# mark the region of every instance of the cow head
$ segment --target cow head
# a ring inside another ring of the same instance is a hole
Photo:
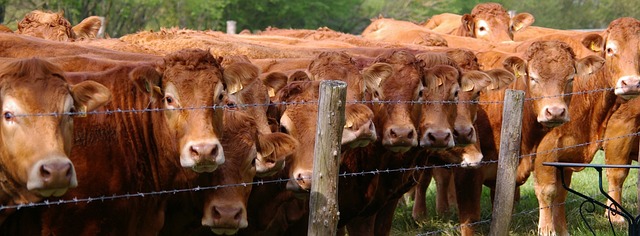
[[[348,54],[344,52],[336,52],[331,51],[320,53],[308,66],[309,75],[312,80],[339,80],[348,83],[346,98],[347,102],[361,101],[365,100],[366,94],[380,94],[379,88],[381,81],[389,75],[383,74],[390,69],[384,64],[376,64],[369,67],[362,74],[355,60]],[[373,122],[373,113],[370,108],[363,104],[349,104],[345,107],[346,121],[343,131],[342,144],[351,147],[363,147],[368,145],[377,139],[377,135],[375,131],[375,126]],[[302,74],[297,77],[304,77]],[[295,73],[290,77],[295,77]]]
[[[229,94],[233,94],[243,89],[241,74],[233,73],[224,73],[217,59],[212,56],[208,51],[195,49],[184,49],[166,56],[162,67],[157,70],[149,66],[141,66],[131,71],[130,76],[140,90],[150,96],[150,108],[163,109],[159,118],[156,132],[169,134],[168,140],[158,140],[160,144],[178,147],[181,167],[190,168],[197,172],[212,172],[225,161],[222,147],[219,140],[222,136],[222,105],[235,106],[233,99]],[[231,71],[240,71],[243,69],[227,69]]]
[[[532,100],[534,112],[537,116],[537,121],[547,127],[556,127],[569,121],[568,106],[571,96],[565,95],[572,92],[574,77],[578,76],[582,77],[593,73],[601,68],[605,60],[597,56],[590,56],[580,59],[576,59],[572,49],[565,43],[557,41],[538,41],[531,44],[527,51],[524,59],[517,57],[510,57],[504,60],[503,64],[507,70],[513,71],[517,78],[524,79],[527,94]]]
[[[613,80],[611,86],[615,88],[615,94],[626,100],[634,98],[640,94],[640,21],[636,19],[628,17],[613,20],[603,35],[593,34],[586,36],[583,41],[583,45],[592,50],[601,54],[606,60],[605,64],[607,68],[606,73],[610,73]]]
[[[15,181],[19,185],[44,197],[52,196],[59,196],[65,193],[67,189],[78,186],[74,167],[69,158],[73,141],[73,119],[69,113],[91,111],[105,104],[110,100],[111,94],[107,88],[93,81],[88,81],[73,85],[68,85],[61,69],[46,61],[36,58],[4,62],[0,67],[0,101],[2,108],[2,125],[0,125],[0,137],[2,145],[0,149],[1,172],[7,179]]]
[[[512,18],[500,4],[496,3],[482,3],[475,6],[470,14],[463,15],[461,19],[462,26],[460,27],[466,36],[493,42],[513,41],[513,33],[523,29],[532,24],[535,19],[530,13],[520,13]]]
[[[387,52],[377,57],[374,64],[365,71],[383,79],[380,86],[381,93],[378,99],[384,101],[379,104],[374,104],[373,108],[377,132],[382,134],[381,139],[382,145],[387,149],[393,152],[405,152],[418,145],[418,135],[415,128],[420,116],[420,111],[419,106],[416,102],[420,100],[424,87],[421,80],[424,76],[423,65],[422,61],[416,59],[413,55],[406,51],[401,50]]]
[[[34,10],[26,15],[18,24],[18,29],[16,33],[46,39],[60,41],[73,41],[76,36],[69,21],[65,18],[63,12],[54,13],[50,12],[45,12],[38,10]]]
[[[220,166],[216,172],[205,175],[206,186],[214,186],[247,183],[251,182],[256,175],[258,170],[256,155],[260,153],[265,157],[275,153],[282,156],[290,155],[297,146],[297,141],[288,135],[280,133],[271,133],[264,134],[258,131],[258,127],[253,118],[241,111],[231,111],[224,114],[224,129],[225,135],[222,140],[223,147],[227,164]],[[202,225],[210,228],[215,234],[226,235],[236,234],[237,230],[248,227],[247,214],[247,206],[250,193],[252,188],[248,186],[236,186],[204,191],[205,199],[204,210]]]
[[[423,77],[424,90],[421,94],[421,101],[425,101],[421,106],[421,115],[419,128],[422,135],[420,138],[420,146],[430,148],[449,148],[455,146],[454,138],[452,130],[453,130],[457,114],[456,103],[459,98],[460,86],[458,81],[459,73],[456,68],[446,65],[437,65],[430,68],[426,69],[424,79]]]

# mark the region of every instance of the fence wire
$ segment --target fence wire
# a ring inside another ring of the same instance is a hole
[[[188,107],[176,108],[146,108],[142,109],[130,108],[119,108],[112,110],[81,112],[64,112],[60,113],[56,112],[40,113],[14,114],[17,117],[62,116],[76,116],[99,115],[111,115],[119,113],[141,113],[150,112],[173,111],[187,111],[194,110],[217,109],[224,109],[231,110],[239,108],[261,107],[297,105],[318,104],[318,101],[293,101],[291,102],[277,102],[254,104],[215,105],[211,106]],[[345,102],[348,104],[504,104],[504,100],[492,101],[468,100],[454,100],[456,101],[442,100],[412,101],[408,101],[376,100],[351,100]],[[549,96],[544,96],[525,98],[524,101],[527,102],[549,98],[563,97],[567,96],[588,94],[593,93],[611,91],[616,88],[601,88],[593,90],[581,91]]]
[[[129,193],[118,195],[89,197],[85,198],[62,199],[54,201],[49,200],[45,200],[41,202],[34,202],[12,205],[0,205],[0,211],[7,209],[19,209],[29,207],[47,206],[74,203],[80,203],[84,202],[88,203],[96,201],[103,201],[137,197],[153,196],[186,192],[195,192],[207,190],[212,190],[231,187],[244,187],[256,185],[283,183],[294,180],[310,179],[310,177],[305,178],[284,178],[273,180],[260,180],[252,182],[230,184],[211,186],[199,186],[191,188],[178,189],[146,192],[140,193]],[[359,172],[343,172],[337,176],[344,178],[371,175],[375,175],[393,173],[412,171],[416,171],[439,168],[465,167],[461,164],[455,164],[451,164],[418,166],[402,168],[363,171]],[[603,142],[623,138],[640,135],[640,131],[624,135],[570,146],[548,150],[540,153],[550,153],[577,147],[582,147],[590,144]],[[480,161],[479,165],[497,164],[499,160]],[[519,158],[536,155],[536,153],[530,154],[520,155]]]
[[[452,232],[460,230],[463,227],[475,226],[480,225],[487,224],[491,222],[491,218],[490,216],[486,218],[478,221],[463,225],[459,224],[453,227],[432,231],[416,234],[416,236],[423,236],[434,235],[443,233],[448,232]],[[532,209],[522,211],[511,215],[512,217],[524,215],[529,215],[538,212],[543,209],[552,208],[564,205],[567,205],[585,200],[580,198],[576,198],[571,200],[560,203],[550,205],[546,207],[540,207]],[[598,197],[604,197],[599,192],[588,196],[594,199]],[[637,186],[634,184],[629,184],[622,189],[627,190],[631,188]],[[612,193],[616,190],[610,190],[612,191],[607,191],[607,193]]]

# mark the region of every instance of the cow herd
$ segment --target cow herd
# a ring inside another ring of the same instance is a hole
[[[415,196],[413,216],[416,220],[426,217],[425,190],[433,177],[437,185],[437,212],[447,211],[449,193],[455,193],[462,235],[474,235],[473,222],[480,221],[480,196],[483,185],[495,190],[505,89],[525,90],[521,151],[516,180],[519,187],[532,175],[540,208],[538,231],[541,235],[568,235],[564,204],[567,194],[560,182],[560,174],[569,179],[576,168],[560,172],[542,162],[565,162],[590,163],[596,151],[604,148],[607,164],[628,164],[635,158],[639,122],[640,68],[640,20],[627,17],[616,19],[602,32],[583,32],[530,26],[535,17],[525,12],[511,18],[500,4],[482,2],[466,15],[445,14],[434,16],[423,25],[378,17],[359,36],[336,32],[324,27],[317,30],[303,30],[268,28],[264,32],[231,35],[213,31],[199,31],[174,28],[140,32],[115,39],[95,39],[101,20],[92,16],[74,27],[59,13],[35,11],[25,16],[16,32],[0,27],[0,99],[3,120],[0,126],[0,233],[10,235],[301,235],[307,232],[320,81],[337,79],[348,84],[339,173],[350,173],[407,168],[407,171],[341,177],[338,183],[339,235],[389,235],[395,209],[405,194]],[[619,201],[627,170],[610,168],[607,173],[613,198]],[[137,194],[133,197],[29,207],[33,203]],[[412,168],[448,164],[451,168]],[[613,216],[616,223],[625,221],[619,216]]]

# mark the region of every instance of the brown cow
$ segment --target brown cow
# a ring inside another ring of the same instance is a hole
[[[361,34],[363,38],[373,40],[383,41],[395,43],[410,44],[414,44],[426,46],[448,46],[447,41],[438,34],[430,31],[414,23],[392,19],[384,18],[378,18],[376,19],[372,19],[372,23],[364,29]]]
[[[33,58],[5,61],[0,64],[0,82],[3,119],[0,132],[3,145],[0,154],[1,175],[3,179],[0,205],[7,206],[36,202],[51,196],[58,197],[66,193],[68,189],[77,187],[79,178],[81,184],[84,179],[77,177],[74,165],[69,158],[73,142],[73,123],[69,114],[59,115],[36,115],[40,114],[59,114],[79,111],[83,112],[92,111],[110,101],[111,93],[107,88],[95,82],[85,82],[70,86],[60,68],[42,59]],[[0,225],[14,210],[5,208],[0,215]]]
[[[535,19],[530,13],[520,13],[512,18],[500,4],[496,3],[480,3],[473,8],[470,14],[465,14],[459,18],[457,28],[451,29],[442,28],[440,33],[446,33],[461,36],[477,38],[485,41],[496,42],[513,41],[514,37],[514,33],[525,28],[533,23]],[[441,21],[454,20],[458,17],[452,17],[450,14],[439,17],[434,15],[435,21]],[[443,21],[438,24],[428,22],[424,25],[435,28],[434,25],[443,25]],[[449,22],[448,26],[455,26]],[[446,18],[445,20],[438,18]]]
[[[574,83],[574,77],[580,78],[579,84],[587,83],[591,80],[584,77],[595,73],[599,70],[604,62],[602,58],[595,56],[589,56],[577,60],[572,49],[567,44],[556,41],[540,41],[532,43],[523,59],[516,56],[509,56],[504,61],[505,68],[514,72],[517,77],[516,81],[509,87],[524,90],[526,99],[531,99],[524,103],[521,151],[523,157],[520,161],[516,181],[518,185],[524,183],[530,174],[532,167],[531,155],[535,151],[545,134],[552,128],[562,125],[575,116],[569,109],[569,102],[576,100],[565,94],[570,92]],[[483,155],[485,160],[497,160],[499,147],[502,118],[502,104],[482,104],[478,114],[477,127]],[[466,174],[468,181],[456,178],[456,182],[463,181],[468,184],[466,188],[478,194],[464,194],[470,199],[458,199],[459,204],[467,201],[472,205],[465,209],[479,209],[479,195],[482,183],[493,189],[495,184],[496,164],[490,164],[478,170],[468,170],[475,173]],[[479,99],[482,101],[501,101],[504,96],[504,91],[487,92]],[[471,213],[461,223],[468,224],[477,221],[480,217],[479,212]],[[462,230],[465,235],[471,234],[474,230],[469,227],[463,227]],[[463,193],[457,192],[459,198]],[[458,206],[462,210],[466,207]]]
[[[605,58],[605,68],[597,72],[592,78],[575,85],[573,91],[588,91],[606,88],[615,86],[615,93],[608,90],[582,95],[581,99],[572,99],[570,110],[574,118],[568,124],[553,130],[545,136],[537,149],[534,172],[536,178],[534,184],[540,207],[539,234],[567,234],[566,220],[564,203],[568,192],[562,187],[558,177],[561,174],[565,175],[565,180],[570,180],[572,173],[581,169],[565,169],[564,173],[560,173],[553,167],[541,165],[542,163],[552,161],[586,163],[591,162],[595,153],[600,147],[600,143],[595,141],[602,139],[605,125],[615,109],[616,95],[624,100],[637,96],[637,91],[638,70],[639,58],[638,48],[640,25],[640,21],[634,18],[624,17],[612,21],[603,36],[596,34],[585,36],[584,45],[601,53],[601,56]],[[591,144],[578,147],[572,146],[585,143]],[[566,149],[555,151],[555,148],[572,147]],[[629,88],[624,85],[634,85]]]
[[[102,25],[102,19],[96,16],[92,16],[85,19],[77,25],[72,27],[70,22],[65,18],[63,12],[54,13],[37,10],[34,10],[27,14],[18,24],[18,29],[16,33],[50,40],[61,41],[71,41],[96,38],[97,33]]]
[[[201,172],[212,171],[225,161],[220,139],[222,133],[223,109],[211,107],[227,104],[230,94],[237,92],[243,79],[236,74],[225,74],[218,61],[207,50],[180,50],[166,57],[160,71],[146,65],[126,68],[115,68],[105,72],[67,74],[77,81],[92,80],[101,82],[111,89],[114,99],[106,108],[110,111],[121,109],[163,109],[159,111],[141,112],[122,112],[108,113],[75,120],[75,142],[71,157],[77,169],[78,178],[87,179],[67,194],[67,198],[82,198],[193,187],[197,173],[186,168]],[[47,234],[77,235],[102,233],[109,234],[142,234],[157,233],[163,225],[163,212],[168,196],[144,197],[94,203],[69,204],[42,209],[42,233]]]

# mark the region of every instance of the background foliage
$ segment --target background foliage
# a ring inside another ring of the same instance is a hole
[[[177,27],[203,30],[208,29],[225,31],[227,20],[236,20],[238,30],[248,29],[254,32],[270,26],[281,28],[297,28],[314,29],[325,26],[338,31],[355,34],[359,34],[369,23],[371,19],[380,15],[397,19],[418,22],[426,21],[431,15],[447,12],[462,14],[469,13],[476,4],[485,1],[479,0],[343,0],[331,1],[309,0],[198,0],[180,1],[158,0],[104,0],[100,1],[80,0],[0,0],[0,22],[15,30],[18,21],[28,12],[35,9],[42,9],[54,11],[64,11],[67,18],[74,24],[91,15],[105,16],[107,21],[107,34],[112,37],[117,37],[142,30],[156,30],[162,27]],[[563,29],[605,28],[610,21],[623,16],[640,17],[640,8],[635,0],[495,0],[510,10],[532,13],[536,18],[534,25]]]

